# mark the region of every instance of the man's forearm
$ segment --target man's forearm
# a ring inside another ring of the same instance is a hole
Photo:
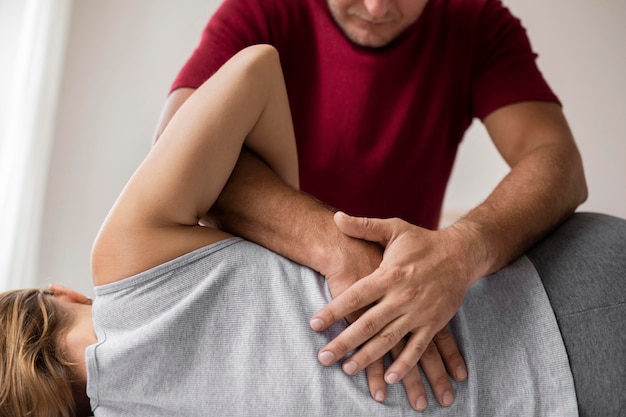
[[[469,236],[477,243],[475,264],[477,268],[472,275],[474,280],[498,270],[523,253],[558,225],[578,207],[587,198],[587,190],[580,155],[574,145],[565,150],[562,146],[548,144],[533,151],[518,163],[484,202],[471,211],[452,227]]]
[[[486,200],[453,226],[461,237],[460,241],[473,242],[472,246],[463,248],[463,253],[470,257],[468,264],[472,270],[466,271],[471,283],[484,275],[497,271],[523,253],[555,227],[569,215],[586,199],[587,191],[582,161],[571,131],[560,106],[554,103],[542,102],[522,102],[503,107],[493,112],[484,119],[484,123],[491,138],[511,170]]]
[[[210,213],[220,228],[257,243],[293,260],[317,271],[328,277],[341,272],[336,269],[346,268],[346,252],[352,250],[362,255],[364,250],[372,255],[373,261],[354,266],[354,273],[366,275],[374,269],[380,260],[380,251],[374,245],[348,237],[339,231],[333,221],[333,210],[311,197],[289,187],[274,174],[258,157],[244,150],[228,183]]]

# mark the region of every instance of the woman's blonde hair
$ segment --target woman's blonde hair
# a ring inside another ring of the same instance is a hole
[[[70,314],[56,302],[44,291],[37,289],[9,291],[0,295],[0,417],[34,416],[41,417],[74,417],[74,400],[72,388],[72,380],[71,363],[64,359],[60,345],[60,336],[71,325]]]

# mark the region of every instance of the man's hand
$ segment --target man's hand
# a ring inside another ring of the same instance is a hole
[[[395,360],[383,376],[387,383],[396,383],[409,375],[410,386],[419,386],[415,373],[409,374],[420,360],[441,405],[450,405],[451,391],[441,390],[441,372],[433,371],[436,362],[444,362],[455,379],[464,380],[466,372],[453,340],[444,328],[460,307],[472,281],[471,274],[467,269],[469,240],[457,230],[452,228],[441,231],[431,231],[417,227],[398,219],[386,220],[350,217],[342,213],[336,213],[335,220],[337,225],[346,235],[379,243],[386,248],[381,264],[373,273],[359,281],[338,296],[311,319],[311,327],[318,332],[359,310],[371,305],[357,320],[319,352],[320,363],[331,365],[353,350],[358,349],[343,365],[344,372],[354,374],[367,367],[408,337],[405,347],[396,350]]]
[[[455,342],[448,329],[444,327],[430,342],[426,351],[420,361],[423,370],[439,403],[445,406],[451,405],[454,400],[453,389],[448,374],[458,381],[464,380],[467,376],[466,366]],[[349,239],[353,246],[345,244],[337,250],[340,262],[332,266],[326,263],[327,270],[321,272],[326,276],[332,296],[336,298],[354,284],[360,278],[368,275],[380,265],[382,258],[382,247],[377,244],[360,240]],[[411,406],[419,411],[423,411],[428,406],[424,384],[416,364],[414,364],[402,380]],[[384,401],[387,394],[387,384],[384,379],[385,373],[382,356],[365,367],[371,396],[378,401]],[[345,317],[351,324],[367,311],[367,306]],[[405,341],[401,340],[391,351],[393,359],[397,358],[405,347]],[[353,371],[344,367],[345,371],[350,374],[355,374],[359,370]]]

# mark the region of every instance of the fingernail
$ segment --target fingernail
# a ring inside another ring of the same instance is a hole
[[[313,330],[318,331],[322,330],[324,323],[320,318],[315,318],[310,321],[310,326]]]
[[[375,394],[375,400],[379,402],[383,402],[385,399],[385,394],[383,390],[378,390]]]
[[[344,372],[350,375],[354,375],[356,373],[357,369],[357,364],[353,361],[349,361],[345,363],[344,363],[342,369],[343,367]]]
[[[334,358],[334,354],[333,353],[328,351],[325,351],[320,353],[318,358],[320,362],[324,365],[329,365],[333,362]]]
[[[416,401],[416,403],[415,405],[417,410],[422,411],[426,409],[427,407],[427,401],[425,397],[424,396],[420,396]]]
[[[454,398],[453,394],[449,391],[446,391],[443,396],[443,405],[445,406],[449,406],[454,402]]]
[[[458,366],[456,370],[456,373],[457,379],[461,380],[465,380],[467,377],[467,372],[465,368],[461,366]]]
[[[398,380],[398,375],[394,373],[393,373],[386,375],[385,379],[388,384],[393,384],[397,382]]]

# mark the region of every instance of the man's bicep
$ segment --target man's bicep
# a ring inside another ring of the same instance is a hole
[[[483,122],[493,142],[501,155],[511,167],[530,153],[543,146],[560,146],[575,149],[576,145],[571,131],[559,104],[552,102],[537,102],[532,101],[516,103],[499,108],[488,115]]]

